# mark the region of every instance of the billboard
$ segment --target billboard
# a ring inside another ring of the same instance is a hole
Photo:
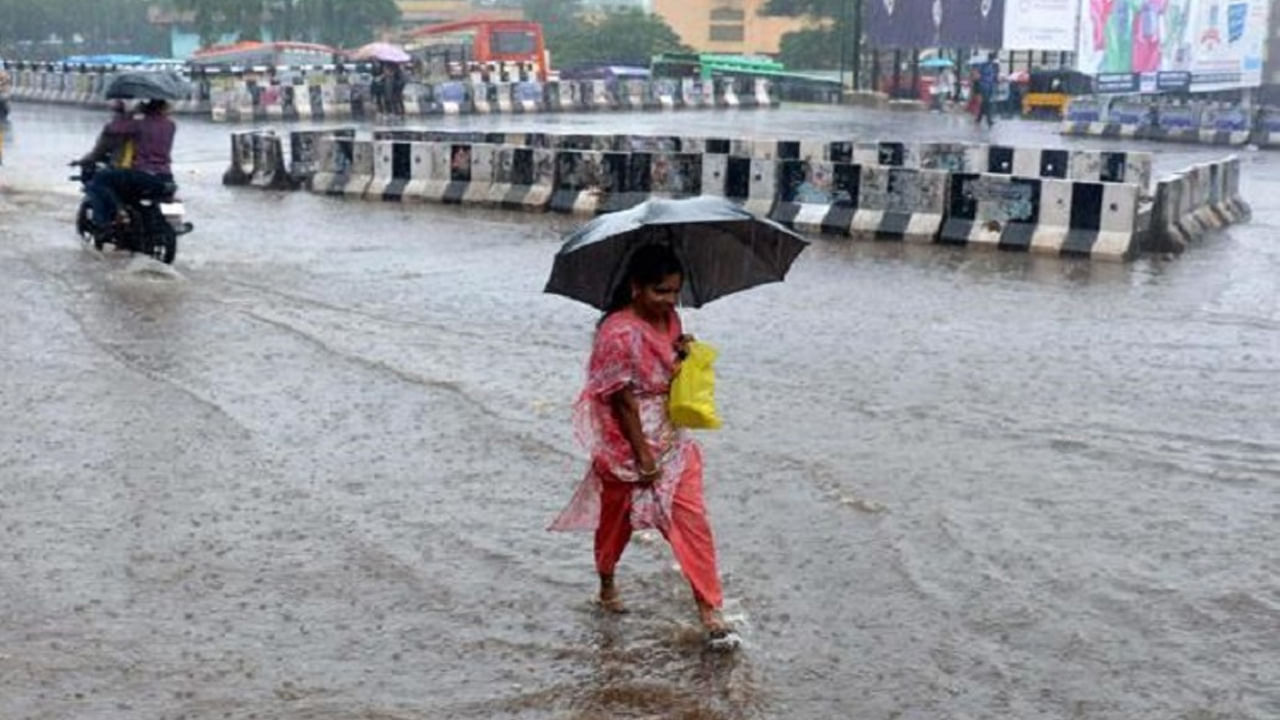
[[[1168,88],[1171,79],[1180,79],[1188,74],[1191,91],[1207,91],[1260,85],[1268,11],[1268,0],[1081,0],[1080,23],[1077,52],[1077,68],[1083,73],[1113,76],[1132,73],[1139,75],[1142,92],[1156,92],[1159,84]]]
[[[977,47],[995,50],[1001,48],[1003,40],[1006,0],[934,0],[935,14],[934,19],[939,27],[939,45],[949,47]]]
[[[937,46],[937,26],[933,19],[933,8],[935,0],[868,0],[864,5],[866,33],[874,48],[924,48]]]
[[[868,0],[864,8],[867,35],[877,48],[977,47],[998,50],[1002,41],[1006,0]]]
[[[1004,33],[1003,50],[1076,51],[1077,14],[1079,10],[1079,0],[1004,0]]]

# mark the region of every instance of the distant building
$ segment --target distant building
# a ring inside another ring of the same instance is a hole
[[[1270,105],[1280,105],[1280,0],[1272,0],[1270,10],[1270,21],[1268,25],[1268,36],[1266,42],[1266,55],[1263,68],[1262,83],[1259,94],[1260,101]]]
[[[582,9],[588,13],[604,13],[616,11],[638,10],[651,15],[654,11],[654,0],[582,0],[581,5]]]
[[[523,3],[519,0],[397,0],[396,4],[401,10],[401,27],[405,29],[418,27],[424,25],[453,22],[471,18],[482,19],[503,19],[520,20],[523,15]]]
[[[812,27],[811,23],[803,18],[761,16],[760,11],[768,0],[651,0],[654,13],[663,17],[681,38],[682,42],[697,51],[734,54],[778,55],[781,38],[784,34]]]

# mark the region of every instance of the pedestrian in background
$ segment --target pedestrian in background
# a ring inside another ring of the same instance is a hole
[[[979,109],[976,121],[980,125],[984,116],[987,120],[988,128],[994,125],[993,110],[999,67],[996,57],[996,53],[991,52],[986,63],[980,66],[978,72]]]

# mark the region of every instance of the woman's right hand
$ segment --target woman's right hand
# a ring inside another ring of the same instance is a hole
[[[637,470],[639,478],[639,483],[643,485],[648,485],[654,482],[660,475],[660,469],[651,452],[646,451],[637,456]]]

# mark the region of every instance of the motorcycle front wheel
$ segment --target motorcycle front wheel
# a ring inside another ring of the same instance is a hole
[[[93,244],[98,250],[102,250],[104,244],[103,240],[95,237],[93,231],[93,226],[91,221],[92,213],[91,203],[86,199],[80,205],[76,217],[76,230],[78,234],[84,242]]]

